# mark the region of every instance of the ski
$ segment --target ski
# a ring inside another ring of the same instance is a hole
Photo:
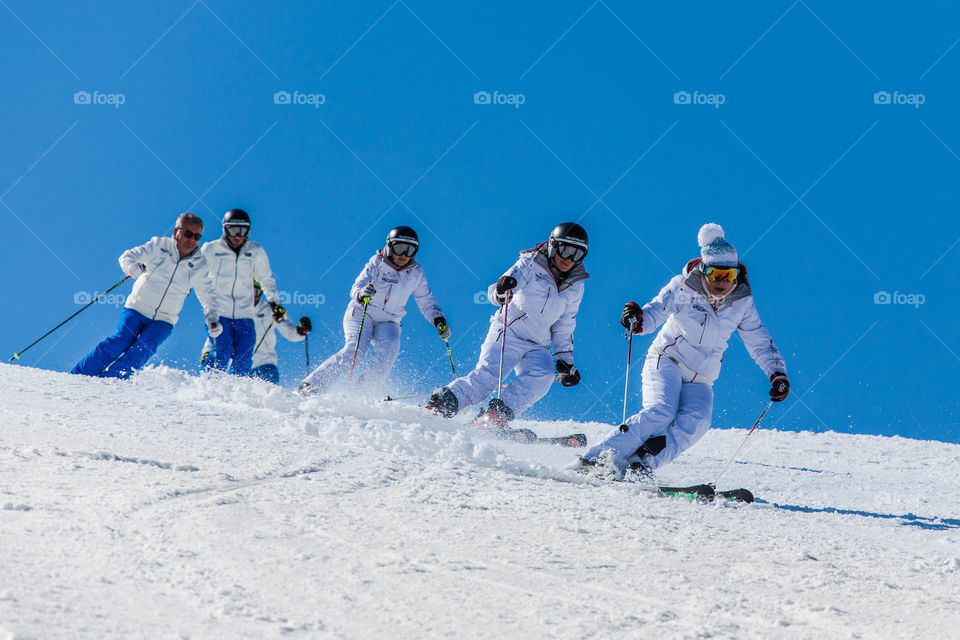
[[[540,437],[536,433],[529,429],[513,429],[504,427],[496,431],[497,436],[504,439],[511,440],[523,444],[553,444],[562,446],[578,448],[587,446],[587,438],[585,434],[581,433],[575,433],[563,436],[549,437]]]
[[[729,490],[717,491],[713,486],[706,484],[683,487],[678,487],[658,486],[657,489],[661,495],[680,497],[686,497],[707,502],[712,502],[718,498],[734,502],[750,503],[754,502],[754,496],[749,490],[741,488]]]

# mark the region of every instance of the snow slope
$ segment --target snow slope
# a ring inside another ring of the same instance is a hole
[[[948,638],[960,627],[960,508],[955,481],[960,445],[895,438],[756,431],[720,485],[750,487],[764,504],[700,504],[652,495],[628,484],[591,485],[560,469],[577,455],[574,449],[502,443],[413,407],[330,397],[304,399],[260,381],[194,377],[166,368],[149,369],[128,382],[90,379],[0,364],[2,432],[0,436],[0,638],[488,638],[493,637],[624,638]],[[716,428],[688,453],[660,472],[663,483],[711,482],[747,432]],[[594,442],[609,425],[530,422],[544,436],[584,430]]]

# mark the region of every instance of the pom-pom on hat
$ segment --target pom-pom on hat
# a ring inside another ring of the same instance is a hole
[[[704,265],[712,266],[735,267],[739,264],[738,256],[736,248],[725,240],[723,227],[715,223],[709,223],[702,226],[698,233],[698,243],[701,248],[701,257]]]

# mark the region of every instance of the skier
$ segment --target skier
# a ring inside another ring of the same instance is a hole
[[[671,461],[699,440],[710,427],[713,401],[712,385],[720,373],[723,356],[733,331],[737,330],[751,356],[771,380],[770,398],[775,402],[783,401],[790,392],[785,363],[756,310],[745,267],[739,260],[735,247],[725,240],[722,226],[709,222],[697,233],[702,257],[693,260],[661,290],[658,296],[641,308],[632,300],[624,306],[620,322],[635,334],[647,335],[663,325],[649,349],[642,372],[642,409],[590,450],[573,467],[586,471],[602,462],[597,472],[620,474],[628,467],[647,474]]]
[[[489,301],[500,308],[494,313],[475,370],[434,391],[426,407],[445,417],[453,417],[459,409],[481,402],[501,384],[500,371],[516,370],[517,377],[477,415],[476,425],[503,430],[507,423],[545,395],[555,377],[567,388],[580,382],[580,373],[573,362],[573,333],[584,290],[584,282],[589,276],[582,263],[587,253],[588,239],[586,231],[579,224],[567,222],[556,226],[547,241],[520,253],[519,260],[488,289]]]
[[[219,317],[221,305],[210,278],[205,258],[197,251],[204,224],[199,217],[191,213],[183,213],[177,219],[172,237],[155,237],[145,244],[125,251],[119,258],[121,270],[136,281],[128,297],[115,334],[102,341],[72,369],[71,373],[91,376],[127,378],[144,365],[171,333],[186,297],[192,288],[202,304],[209,335],[215,339],[222,331]]]
[[[389,231],[385,246],[372,256],[354,282],[343,322],[345,346],[309,374],[297,389],[303,393],[322,393],[365,358],[372,343],[374,348],[359,380],[361,386],[374,390],[386,379],[399,353],[401,326],[409,296],[413,296],[423,316],[435,326],[441,339],[449,340],[451,329],[429,287],[422,266],[414,260],[420,246],[416,231],[407,226],[399,226]]]
[[[256,343],[253,280],[259,281],[274,315],[278,320],[285,316],[285,310],[279,302],[279,297],[267,254],[260,244],[248,239],[251,224],[249,215],[242,209],[230,209],[222,218],[223,236],[202,246],[201,252],[206,258],[213,283],[224,304],[222,311],[223,337],[215,343],[214,356],[206,361],[206,367],[225,370],[230,363],[230,373],[242,376],[249,375],[252,367],[252,356]]]
[[[276,348],[276,339],[275,330],[288,340],[295,342],[303,341],[313,328],[309,317],[301,317],[298,324],[294,325],[285,314],[279,320],[274,317],[273,311],[263,296],[260,283],[254,280],[254,319],[256,330],[256,340],[252,360],[251,376],[279,385],[280,378]],[[201,360],[201,365],[205,364],[212,351],[212,341],[208,338],[204,345]]]

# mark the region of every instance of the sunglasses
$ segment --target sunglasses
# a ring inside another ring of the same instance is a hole
[[[195,233],[188,230],[182,227],[176,227],[176,229],[180,231],[181,235],[185,236],[188,239],[193,239],[199,241],[201,237],[202,233]]]
[[[587,253],[586,249],[580,246],[558,242],[555,245],[555,252],[560,258],[578,263],[582,261]]]
[[[247,226],[234,225],[224,226],[224,230],[227,235],[231,237],[246,237],[249,231],[249,227]]]
[[[407,242],[394,242],[390,244],[391,253],[398,256],[403,256],[412,257],[417,253],[418,245]]]
[[[739,267],[723,267],[703,266],[702,271],[710,282],[734,282],[737,278],[739,274]]]

